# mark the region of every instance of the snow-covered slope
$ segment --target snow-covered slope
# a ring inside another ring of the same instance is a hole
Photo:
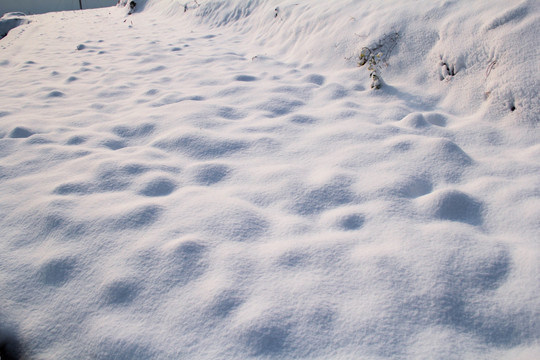
[[[230,359],[253,358],[357,359],[532,359],[540,358],[540,230],[539,45],[540,4],[536,1],[288,1],[245,0],[182,2],[170,0],[139,0],[132,11],[126,1],[115,8],[27,16],[29,23],[15,28],[0,42],[0,354],[17,353],[31,359]],[[373,72],[381,79],[381,89],[371,89]],[[358,67],[361,53],[368,62]]]
[[[243,41],[288,62],[301,64],[315,64],[329,68],[342,68],[346,58],[349,65],[354,65],[363,46],[382,52],[382,71],[388,83],[401,86],[412,93],[423,92],[438,99],[430,106],[444,106],[445,110],[463,113],[480,110],[488,111],[490,119],[504,117],[513,106],[519,113],[514,116],[518,121],[537,122],[540,104],[537,94],[539,66],[537,60],[539,42],[533,34],[540,34],[539,5],[537,1],[484,1],[467,4],[457,1],[426,1],[376,2],[351,0],[338,2],[320,1],[311,2],[283,1],[275,3],[261,0],[245,1],[205,1],[199,6],[193,1],[186,7],[176,0],[158,0],[149,2],[139,2],[141,9],[160,17],[172,17],[193,24],[203,24],[215,29],[224,27],[243,35]]]
[[[11,30],[21,25],[29,23],[24,13],[16,12],[12,13],[8,13],[3,15],[0,19],[0,40],[6,36],[9,32]]]
[[[0,3],[0,16],[10,12],[22,12],[26,14],[41,14],[51,12],[79,10],[81,4],[83,9],[100,8],[112,6],[118,3],[118,0],[37,0],[2,0]]]

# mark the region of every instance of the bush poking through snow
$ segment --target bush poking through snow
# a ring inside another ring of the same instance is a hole
[[[368,70],[371,71],[369,75],[372,80],[371,87],[373,89],[380,89],[381,84],[380,76],[378,70],[378,66],[380,63],[380,59],[382,58],[383,54],[379,52],[375,56],[369,48],[364,47],[359,55],[359,59],[358,64],[360,67],[365,65],[367,62],[368,66]]]
[[[371,87],[373,89],[380,89],[382,82],[380,72],[381,64],[385,64],[392,51],[397,44],[399,34],[395,32],[388,35],[384,35],[377,43],[369,47],[363,47],[359,55],[358,66],[362,67],[366,64],[368,64],[369,75],[372,80]]]

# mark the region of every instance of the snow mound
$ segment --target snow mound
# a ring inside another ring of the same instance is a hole
[[[139,0],[133,9],[124,1],[116,8],[39,15],[0,42],[0,257],[0,356],[45,359],[270,359],[416,359],[420,358],[531,359],[540,358],[540,246],[540,146],[538,132],[538,1],[411,1],[196,1]],[[381,88],[371,87],[374,72],[380,79]]]

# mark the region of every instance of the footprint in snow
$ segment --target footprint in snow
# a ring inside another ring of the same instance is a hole
[[[140,190],[139,194],[144,196],[153,197],[159,197],[166,196],[170,194],[175,191],[177,187],[176,183],[169,179],[160,177],[150,181],[144,185],[144,187]]]
[[[206,164],[198,166],[194,170],[194,175],[195,181],[199,184],[204,186],[208,186],[216,184],[222,181],[230,174],[231,170],[227,165],[221,164]]]
[[[27,138],[35,134],[34,132],[27,128],[23,127],[16,127],[9,133],[9,137],[12,138]]]
[[[258,78],[254,76],[248,75],[239,75],[234,78],[235,81],[246,82],[252,82],[258,80]]]

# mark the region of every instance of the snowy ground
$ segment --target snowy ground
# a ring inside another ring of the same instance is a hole
[[[0,3],[0,16],[6,13],[13,12],[22,12],[26,14],[39,14],[56,11],[79,10],[81,5],[83,9],[106,7],[115,5],[119,1],[115,0],[36,0],[2,0]]]
[[[540,4],[536,1],[242,1],[238,0],[189,2],[186,10],[177,0],[140,0],[132,16],[123,7],[28,16],[29,23],[15,28],[0,42],[0,347],[4,357],[11,347],[30,359],[229,359],[256,358],[355,359],[540,359],[540,209],[539,62]],[[356,66],[363,47],[371,49],[382,88],[371,89],[368,65]]]

